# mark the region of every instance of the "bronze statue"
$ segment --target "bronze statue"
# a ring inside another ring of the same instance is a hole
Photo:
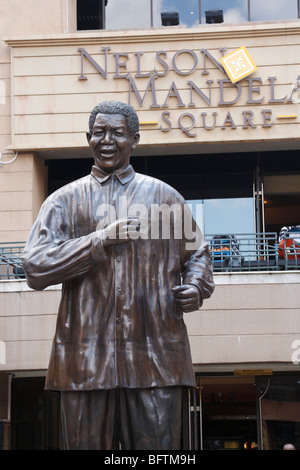
[[[61,188],[47,198],[30,233],[22,258],[29,286],[39,291],[50,285],[62,283],[62,295],[46,381],[46,389],[60,391],[65,449],[118,449],[120,441],[123,450],[166,450],[179,449],[181,421],[181,396],[183,387],[195,387],[195,382],[189,344],[183,313],[196,310],[201,307],[203,300],[212,294],[214,287],[209,250],[181,195],[167,184],[151,177],[135,173],[130,163],[130,155],[139,142],[139,123],[137,115],[131,106],[119,102],[109,101],[97,105],[91,113],[87,138],[95,162],[90,174]]]

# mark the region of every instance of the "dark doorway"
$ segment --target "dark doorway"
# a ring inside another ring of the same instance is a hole
[[[44,391],[45,377],[32,377],[30,378],[13,378],[12,381],[11,421],[12,419],[11,432],[11,450],[58,450],[60,447],[59,414],[59,396],[56,392]]]
[[[202,439],[201,446],[203,450],[258,450],[256,399],[256,385],[254,377],[241,378],[233,377],[210,377],[199,380],[202,420]]]

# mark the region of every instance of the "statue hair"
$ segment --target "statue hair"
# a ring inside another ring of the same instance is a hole
[[[120,114],[125,117],[129,134],[132,136],[139,132],[139,120],[137,114],[133,108],[128,104],[122,102],[110,100],[111,101],[105,101],[95,106],[90,115],[89,122],[89,131],[92,136],[93,128],[97,114]]]

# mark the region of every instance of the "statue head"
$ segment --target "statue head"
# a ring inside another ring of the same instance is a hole
[[[89,121],[89,133],[87,133],[87,138],[96,166],[102,170],[109,173],[115,171],[124,169],[128,166],[132,150],[136,148],[140,138],[139,131],[139,120],[137,114],[131,106],[125,103],[114,101],[106,101],[97,105],[91,113]]]
[[[116,101],[110,100],[112,101],[105,101],[95,106],[90,115],[89,122],[89,133],[92,134],[93,132],[93,128],[97,114],[112,114],[110,115],[120,114],[125,117],[129,134],[132,136],[139,133],[139,119],[133,107],[128,104],[122,102]]]

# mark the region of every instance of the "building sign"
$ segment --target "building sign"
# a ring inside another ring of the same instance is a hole
[[[162,50],[155,53],[151,58],[151,70],[148,63],[144,66],[143,59],[144,51],[132,53],[120,52],[111,53],[111,47],[102,47],[102,58],[97,62],[83,46],[78,49],[81,55],[81,72],[77,79],[84,81],[89,79],[84,69],[88,62],[99,74],[99,86],[105,87],[105,81],[111,80],[115,81],[122,80],[127,82],[127,100],[135,109],[152,111],[153,120],[141,121],[141,125],[158,126],[159,130],[166,133],[175,128],[180,129],[187,137],[197,138],[196,129],[200,127],[207,132],[217,128],[224,130],[228,128],[235,129],[240,125],[244,129],[271,128],[276,120],[297,118],[295,114],[274,114],[270,106],[276,104],[293,104],[295,91],[300,91],[300,75],[296,77],[293,87],[286,90],[277,90],[277,76],[271,75],[264,79],[256,74],[257,68],[247,49],[242,47],[224,56],[226,49],[220,49],[220,56],[218,60],[208,49],[201,49],[200,53],[189,49],[182,49],[172,54]],[[238,118],[232,114],[233,107],[239,110]],[[211,78],[217,71],[222,78]],[[206,111],[197,112],[201,106]],[[176,109],[182,112],[175,112],[170,109]],[[134,68],[135,72],[130,69],[130,64]],[[114,65],[109,69],[109,63]],[[164,84],[160,86],[162,79]]]
[[[273,375],[273,370],[271,369],[241,369],[237,370],[234,370],[234,375],[237,376],[264,376],[268,375],[267,376]]]
[[[85,149],[87,145],[85,134],[88,129],[89,114],[95,105],[101,101],[115,99],[131,104],[137,112],[140,120],[142,137],[138,152],[143,152],[148,146],[160,148],[159,152],[168,151],[166,146],[178,147],[179,152],[187,144],[197,145],[197,152],[207,150],[198,144],[210,145],[214,151],[224,144],[249,142],[256,146],[260,141],[269,148],[277,148],[277,142],[286,140],[291,147],[300,139],[300,71],[299,44],[300,26],[281,24],[255,26],[251,23],[236,28],[224,25],[220,28],[169,29],[142,31],[83,33],[51,37],[13,38],[5,41],[12,49],[12,123],[12,143],[10,148],[16,151],[20,150]]]
[[[220,59],[223,66],[232,83],[235,83],[250,75],[257,70],[257,68],[249,53],[245,47],[242,47]]]

